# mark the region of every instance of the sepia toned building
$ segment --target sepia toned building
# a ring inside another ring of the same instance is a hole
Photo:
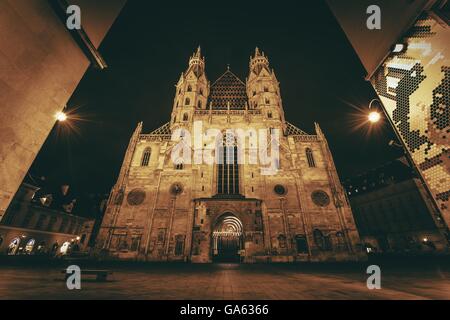
[[[359,234],[368,252],[383,254],[408,254],[412,255],[430,253],[437,254],[448,253],[447,241],[445,235],[440,232],[439,225],[434,221],[439,221],[440,217],[423,185],[405,159],[401,158],[354,177],[344,180],[344,187],[347,191]]]
[[[58,0],[6,0],[0,2],[0,83],[0,222],[43,144],[55,124],[55,115],[63,110],[82,77],[90,65],[103,69],[106,65],[97,50],[125,3],[125,0],[94,1],[84,0],[72,0],[68,1]],[[81,30],[69,30],[66,26],[67,15],[66,11],[68,4],[80,7]]]
[[[450,246],[450,145],[449,140],[450,124],[449,100],[450,94],[450,61],[449,57],[450,41],[450,2],[446,0],[420,0],[414,1],[402,0],[394,1],[384,0],[376,2],[381,14],[381,30],[372,30],[366,27],[367,9],[374,2],[367,0],[352,2],[341,0],[327,0],[329,6],[356,52],[367,73],[366,78],[371,84],[376,92],[387,119],[391,125],[424,186],[436,213],[431,216],[439,230],[447,239],[447,251]]]
[[[322,261],[358,260],[365,258],[346,195],[340,182],[327,141],[318,124],[315,125],[315,134],[308,134],[285,120],[279,83],[266,55],[257,49],[250,59],[248,78],[243,82],[228,68],[216,81],[210,83],[205,72],[205,61],[199,48],[190,59],[186,72],[182,73],[177,84],[170,121],[149,134],[142,134],[142,122],[138,125],[130,141],[116,185],[112,189],[97,242],[97,248],[103,257],[152,261],[187,261],[197,263],[219,261],[266,262]],[[205,154],[211,154],[214,159],[213,163],[206,161]],[[245,139],[240,139],[239,132],[245,132]],[[264,157],[265,152],[271,156]]]
[[[86,250],[90,239],[95,221],[93,219],[89,219],[72,214],[71,209],[72,206],[56,208],[51,205],[53,195],[40,193],[41,187],[25,182],[24,181],[15,195],[3,219],[0,223],[0,255],[57,255],[64,244],[77,244],[80,250]]]

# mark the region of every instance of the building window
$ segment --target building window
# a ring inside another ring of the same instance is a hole
[[[192,86],[190,85],[188,85],[187,92],[192,92]]]
[[[227,132],[223,137],[222,145],[218,147],[218,154],[217,152],[218,159],[217,172],[218,170],[217,189],[218,194],[231,195],[235,195],[239,194],[239,176],[238,153],[237,142],[234,134]]]
[[[309,148],[307,148],[306,151],[306,155],[309,167],[316,167],[314,158],[312,150]]]
[[[296,247],[298,255],[299,254],[303,254],[308,253],[308,246],[306,237],[303,235],[296,235],[295,239],[296,243]]]
[[[176,160],[174,164],[175,169],[178,170],[183,170],[184,166],[183,159],[181,158],[177,160]]]
[[[314,229],[313,234],[314,241],[317,247],[322,250],[325,251],[331,251],[332,249],[332,244],[330,235],[326,236],[323,235],[322,231],[318,229]]]
[[[130,251],[138,251],[140,246],[141,238],[140,234],[135,236],[132,236],[131,244],[130,249]]]
[[[200,88],[199,93],[201,95],[203,95],[203,90],[204,89]]]
[[[34,247],[35,243],[35,239],[30,239],[27,243],[25,247],[25,253],[28,254],[32,254],[33,252]]]
[[[185,105],[190,105],[190,100],[191,99],[187,98],[185,100]]]
[[[265,100],[265,104],[270,104],[270,101],[267,97]]]
[[[143,153],[142,159],[141,162],[141,166],[147,166],[149,165],[149,161],[151,156],[151,148],[146,148]]]
[[[317,190],[313,192],[312,191],[311,198],[312,200],[317,206],[324,207],[328,206],[330,203],[330,198],[328,194],[325,191],[321,190]]]
[[[281,196],[286,194],[287,193],[286,188],[282,185],[278,184],[274,186],[274,191],[276,194]]]
[[[287,240],[285,235],[282,235],[280,234],[277,239],[278,239],[279,248],[286,248],[287,246]]]
[[[269,119],[272,119],[273,115],[272,117],[272,112],[268,112],[267,116],[268,116]]]
[[[176,238],[175,251],[175,255],[178,256],[183,255],[184,250],[184,246],[185,238],[183,235],[178,235],[174,238]]]
[[[269,92],[269,88],[265,86],[264,88],[264,92]]]
[[[184,113],[183,117],[183,121],[188,121],[189,117],[187,113]]]
[[[253,96],[255,96],[256,95],[256,91],[254,90],[253,92]]]
[[[198,108],[201,109],[202,107],[202,102],[200,101],[198,101]]]
[[[158,231],[157,242],[159,243],[163,243],[165,240],[166,229],[164,228],[160,228]]]

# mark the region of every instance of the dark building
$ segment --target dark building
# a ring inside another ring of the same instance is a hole
[[[95,221],[72,213],[76,201],[67,195],[68,187],[63,185],[61,195],[58,191],[50,193],[47,188],[34,185],[26,181],[20,187],[0,224],[0,255],[66,254],[68,249],[74,244],[81,250],[85,250],[89,243]]]
[[[411,168],[407,163],[405,159],[401,158],[365,173],[346,180],[344,186],[349,197],[356,224],[362,240],[365,244],[368,253],[405,253],[446,252],[446,239],[437,226],[437,221],[440,217],[436,211],[420,180],[416,178]]]
[[[350,1],[338,0],[327,0],[329,6],[361,61],[367,73],[366,79],[371,82],[388,120],[416,169],[434,207],[433,214],[435,221],[442,234],[449,234],[450,216],[450,147],[448,134],[450,130],[449,96],[450,80],[450,61],[448,57],[450,30],[450,2],[446,0],[419,0],[415,1],[401,0],[392,1],[388,0],[373,1],[369,0]],[[369,27],[371,17],[377,16],[381,17],[380,26],[375,28]],[[450,242],[446,242],[449,251]]]

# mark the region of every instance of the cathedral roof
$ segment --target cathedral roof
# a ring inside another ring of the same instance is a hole
[[[286,129],[287,135],[308,135],[307,133],[297,127],[286,121]]]
[[[170,129],[170,124],[169,122],[167,123],[155,130],[150,133],[150,135],[171,135],[172,133]]]
[[[227,109],[229,104],[231,110],[240,110],[244,109],[248,99],[246,91],[246,86],[244,82],[240,80],[237,76],[228,69],[225,73],[216,80],[211,86],[210,90],[208,106],[212,102],[212,109]]]

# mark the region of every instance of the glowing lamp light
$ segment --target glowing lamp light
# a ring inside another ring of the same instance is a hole
[[[63,112],[57,112],[55,116],[56,120],[60,122],[66,121],[67,119],[67,115]]]
[[[423,242],[428,242],[428,238],[424,237],[426,238],[423,238]]]
[[[375,111],[371,112],[370,112],[368,116],[368,120],[372,123],[377,123],[380,119],[381,117],[379,113]]]

